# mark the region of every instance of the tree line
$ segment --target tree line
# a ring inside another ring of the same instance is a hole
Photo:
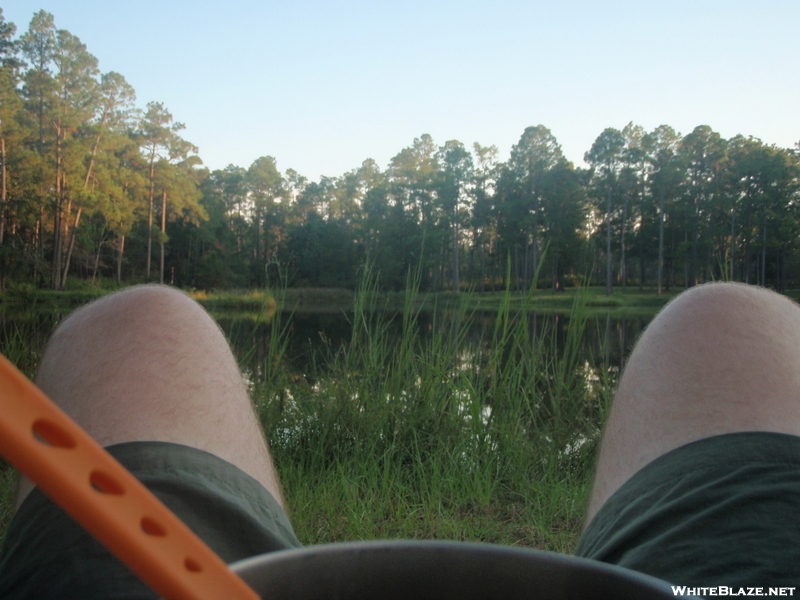
[[[609,294],[615,286],[681,287],[711,280],[736,280],[784,289],[797,285],[800,266],[798,196],[800,169],[797,152],[741,135],[726,140],[706,124],[683,136],[665,124],[649,132],[634,124],[602,131],[585,155],[586,169],[567,161],[555,136],[543,125],[527,127],[502,163],[497,147],[448,141],[439,147],[426,133],[398,152],[383,169],[371,158],[344,175],[311,181],[291,169],[281,173],[273,156],[260,157],[247,168],[232,165],[214,172],[203,167],[196,147],[181,137],[182,126],[159,101],[137,108],[134,90],[118,72],[100,73],[98,62],[76,36],[55,26],[53,15],[39,10],[21,36],[0,11],[0,285],[21,284],[60,289],[85,281],[127,283],[155,281],[206,289],[274,286],[353,287],[360,267],[369,263],[386,289],[404,288],[409,271],[419,272],[425,290],[528,288],[534,281],[557,290],[578,283],[605,285]]]

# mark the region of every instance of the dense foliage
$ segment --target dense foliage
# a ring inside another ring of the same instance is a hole
[[[158,101],[137,109],[133,90],[119,73],[100,73],[97,61],[75,35],[55,27],[53,15],[40,10],[22,35],[0,16],[0,287],[16,285],[63,288],[81,280],[131,282],[158,280],[194,288],[259,287],[272,285],[353,287],[358,267],[369,260],[386,288],[403,288],[409,268],[419,269],[425,290],[494,289],[508,284],[525,289],[539,272],[539,283],[558,289],[588,277],[611,288],[615,285],[683,286],[713,279],[740,280],[784,289],[796,285],[799,264],[797,194],[800,171],[796,152],[741,135],[727,140],[703,124],[684,137],[665,124],[648,133],[635,124],[603,130],[585,156],[586,170],[566,160],[554,135],[543,125],[526,128],[505,163],[498,160],[498,148],[448,141],[440,147],[426,134],[396,154],[384,170],[372,159],[339,177],[310,181],[291,169],[281,174],[273,157],[259,157],[248,169],[233,165],[211,172],[203,167],[196,148],[179,136],[182,127]]]

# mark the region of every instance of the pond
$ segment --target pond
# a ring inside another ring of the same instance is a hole
[[[354,316],[350,311],[340,313],[298,313],[281,315],[281,327],[286,329],[286,349],[281,358],[289,369],[297,376],[318,376],[325,371],[325,362],[350,343],[353,333]],[[593,314],[587,319],[581,340],[581,357],[594,368],[603,369],[614,380],[638,338],[652,316],[615,314],[612,310]],[[494,311],[475,312],[463,321],[453,314],[420,313],[415,324],[421,339],[428,339],[444,332],[459,330],[460,361],[477,364],[491,351],[492,337],[497,316]],[[227,315],[217,319],[228,338],[244,372],[248,378],[260,378],[265,362],[270,354],[270,343],[276,333],[271,323],[256,322]],[[570,320],[568,316],[557,314],[540,314],[530,313],[529,318],[529,336],[531,344],[544,333],[553,333],[558,345],[564,344]],[[402,315],[387,316],[388,326],[396,337],[402,335]],[[474,365],[463,363],[463,369]]]
[[[319,376],[325,372],[327,362],[350,343],[353,333],[354,314],[343,310],[339,313],[298,312],[280,314],[278,329],[282,330],[285,344],[279,357],[283,365],[298,377]],[[614,380],[643,329],[651,319],[651,315],[630,316],[608,311],[594,313],[587,319],[581,340],[581,356],[594,368],[604,370]],[[52,330],[68,311],[30,311],[0,308],[0,348],[28,374],[34,371],[45,343]],[[483,359],[490,349],[497,314],[491,311],[475,312],[465,319],[453,314],[422,311],[414,321],[421,339],[431,338],[443,331],[459,331],[460,360],[465,368]],[[277,334],[274,324],[227,312],[216,319],[229,340],[247,380],[258,380],[263,374],[264,365],[270,354],[270,345]],[[565,339],[569,325],[569,317],[559,314],[531,314],[528,321],[530,343],[546,332],[553,333],[558,345]],[[386,315],[390,335],[402,335],[402,315]]]

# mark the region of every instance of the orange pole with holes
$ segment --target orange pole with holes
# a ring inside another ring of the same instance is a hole
[[[259,600],[259,596],[240,578],[201,540],[142,484],[100,446],[4,357],[0,354],[0,454],[30,479],[132,570],[157,593],[167,600]]]

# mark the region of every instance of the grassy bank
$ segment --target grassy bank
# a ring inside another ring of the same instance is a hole
[[[419,292],[414,295],[414,307],[421,310],[460,307],[466,299],[470,304],[469,309],[491,311],[498,310],[507,301],[513,309],[529,308],[541,312],[570,313],[576,294],[580,293],[585,299],[584,305],[590,310],[595,310],[636,313],[653,313],[681,290],[673,290],[658,296],[654,288],[629,288],[624,292],[618,287],[607,297],[605,287],[596,286],[587,288],[567,288],[563,290],[539,289],[533,292],[527,291],[486,292],[468,291],[458,294],[451,292]],[[263,289],[203,290],[185,290],[213,314],[250,312],[255,315],[266,312],[271,315],[275,309],[305,312],[342,312],[352,309],[357,291],[339,288],[290,288],[280,291],[281,305],[276,304],[276,291]],[[70,310],[117,289],[86,286],[74,290],[62,291],[39,289],[29,285],[11,285],[0,294],[0,308],[8,310]],[[406,301],[406,292],[378,292],[380,309],[402,310]]]
[[[306,544],[358,539],[397,538],[476,540],[571,552],[579,533],[596,444],[613,383],[579,345],[592,299],[590,294],[570,294],[567,334],[557,335],[528,316],[542,294],[495,294],[492,299],[495,321],[486,327],[479,347],[466,347],[463,343],[473,310],[483,310],[481,297],[466,293],[442,303],[418,293],[412,280],[407,291],[393,300],[403,319],[400,333],[385,300],[368,277],[350,298],[353,337],[342,347],[327,346],[313,358],[318,368],[299,378],[283,360],[291,329],[285,312],[273,311],[270,347],[251,390],[282,478],[298,536]],[[28,332],[6,335],[3,352],[32,375],[38,354],[26,344]],[[7,525],[13,488],[8,467],[0,470],[0,536]],[[422,336],[417,321],[430,302],[447,309],[435,312],[435,334]],[[268,296],[247,299],[259,313],[272,312],[272,300]],[[231,299],[200,297],[201,303],[216,302],[216,309],[234,310]],[[291,290],[276,298],[276,306],[292,306]]]

